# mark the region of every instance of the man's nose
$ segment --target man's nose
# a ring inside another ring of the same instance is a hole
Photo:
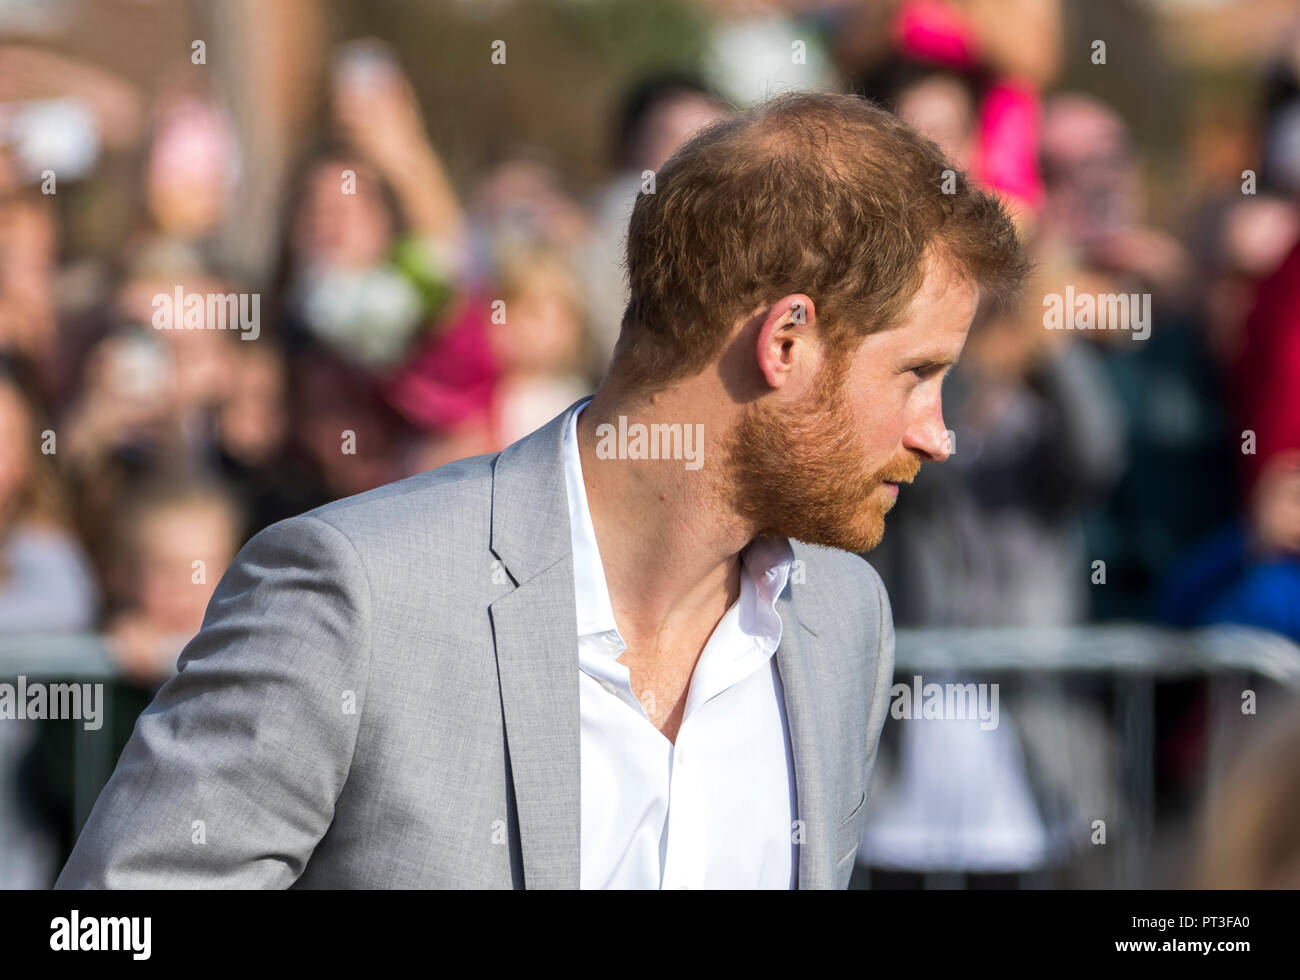
[[[910,424],[905,432],[904,441],[905,447],[923,456],[928,462],[943,462],[950,456],[952,449],[949,434],[943,420],[941,406],[937,404],[924,412]]]

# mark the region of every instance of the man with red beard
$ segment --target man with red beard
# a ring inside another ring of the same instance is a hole
[[[672,156],[634,207],[626,250],[631,296],[609,372],[596,394],[501,453],[461,461],[272,526],[248,544],[217,590],[202,630],[138,727],[59,881],[62,886],[714,888],[845,888],[851,874],[892,679],[893,637],[888,601],[878,575],[855,553],[875,546],[901,484],[948,453],[940,384],[961,351],[977,304],[1009,300],[1026,271],[1023,254],[1004,210],[951,169],[936,147],[887,113],[853,96],[801,94],[781,97],[704,129]],[[199,819],[212,846],[194,846],[168,829]]]

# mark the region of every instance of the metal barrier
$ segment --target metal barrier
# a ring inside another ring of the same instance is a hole
[[[11,682],[21,675],[33,681],[51,682],[66,681],[113,683],[120,674],[109,656],[103,638],[96,634],[43,634],[0,637],[0,682]],[[74,796],[73,832],[78,834],[116,763],[109,735],[112,727],[111,698],[104,697],[102,726],[92,732],[79,725],[74,726],[73,788]]]
[[[1122,782],[1138,832],[1126,835],[1118,883],[1130,887],[1140,883],[1141,858],[1151,837],[1154,815],[1154,683],[1160,679],[1205,677],[1214,686],[1215,700],[1209,758],[1210,783],[1218,779],[1227,754],[1227,719],[1232,717],[1248,677],[1255,676],[1300,694],[1300,646],[1279,635],[1246,627],[1224,626],[1182,631],[1139,625],[1105,625],[1070,628],[1018,629],[988,628],[896,631],[896,676],[916,673],[1009,676],[1086,674],[1111,682],[1116,699],[1119,734],[1125,748]],[[0,682],[11,682],[20,675],[39,681],[113,682],[118,675],[100,635],[0,636]],[[75,831],[79,831],[117,760],[112,757],[110,701],[105,697],[103,726],[95,732],[76,726],[73,765]]]
[[[1160,681],[1203,678],[1210,686],[1211,709],[1207,763],[1207,787],[1216,786],[1230,757],[1234,722],[1242,720],[1241,695],[1253,676],[1278,685],[1293,697],[1300,696],[1300,646],[1280,635],[1248,627],[1225,625],[1184,631],[1133,623],[1065,628],[991,628],[898,630],[896,648],[895,678],[915,673],[954,675],[965,677],[1089,676],[1109,683],[1115,700],[1117,737],[1124,748],[1119,779],[1133,831],[1124,835],[1112,884],[1119,887],[1143,886],[1144,855],[1149,852],[1155,821],[1155,684]]]

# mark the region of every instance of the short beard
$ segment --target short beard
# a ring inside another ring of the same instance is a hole
[[[920,468],[920,460],[911,455],[872,471],[854,442],[855,433],[845,396],[846,357],[829,361],[818,375],[813,405],[789,411],[756,402],[746,407],[729,440],[726,463],[733,508],[760,535],[777,535],[857,553],[869,551],[879,543],[884,533],[884,516],[894,503],[888,495],[875,492],[885,482],[910,482]]]

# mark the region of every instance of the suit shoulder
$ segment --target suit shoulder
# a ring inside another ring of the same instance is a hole
[[[819,545],[813,545],[791,540],[795,560],[803,560],[806,569],[819,571],[830,577],[842,580],[846,584],[858,582],[867,593],[876,590],[885,591],[883,581],[879,574],[866,558],[858,554]]]
[[[405,528],[409,530],[480,508],[486,513],[490,500],[495,454],[486,454],[456,461],[368,491],[334,501],[306,512],[295,519],[314,518],[351,537],[355,534],[365,535],[379,528]]]
[[[804,562],[800,575],[795,579],[799,606],[806,624],[825,635],[842,635],[863,637],[867,646],[874,649],[881,630],[892,630],[892,608],[884,583],[876,569],[861,555],[821,546],[815,546],[792,541],[795,558]]]

